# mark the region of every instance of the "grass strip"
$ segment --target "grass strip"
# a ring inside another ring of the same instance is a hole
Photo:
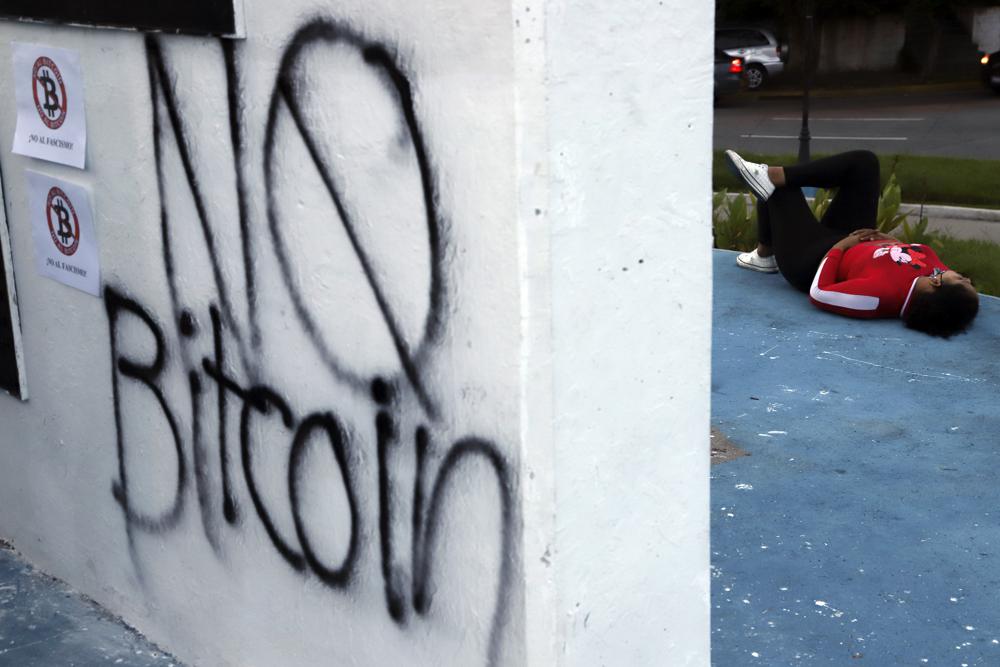
[[[970,278],[980,293],[1000,297],[1000,245],[984,240],[957,239],[949,236],[941,236],[942,247],[935,249],[941,260],[952,269]]]
[[[891,173],[895,172],[905,202],[1000,209],[1000,160],[986,160],[906,155],[880,155],[882,186],[886,183]],[[722,151],[713,151],[713,190],[725,188],[731,191],[743,191],[746,187],[726,169]],[[765,154],[748,152],[740,154],[748,160],[773,165],[794,165],[798,159],[792,154]]]

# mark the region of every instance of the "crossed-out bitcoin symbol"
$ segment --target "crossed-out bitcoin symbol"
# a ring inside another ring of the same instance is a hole
[[[59,230],[57,234],[64,245],[70,245],[70,240],[75,237],[70,221],[70,216],[69,211],[64,205],[61,199],[57,199],[53,209],[58,218]]]
[[[46,216],[51,237],[56,248],[63,254],[69,256],[74,254],[79,247],[80,235],[79,221],[72,203],[65,193],[59,187],[52,187],[49,192],[46,204]]]
[[[56,91],[56,82],[52,79],[48,70],[43,69],[39,80],[45,89],[45,101],[43,108],[50,118],[54,119],[60,110],[59,97]]]
[[[60,72],[54,61],[42,55],[35,61],[32,73],[32,81],[33,95],[37,111],[44,124],[51,129],[58,129],[65,121],[68,103],[65,85]]]

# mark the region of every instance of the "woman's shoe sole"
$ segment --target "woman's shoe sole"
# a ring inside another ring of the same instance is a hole
[[[741,268],[763,273],[777,273],[779,269],[777,267],[769,268],[762,267],[752,264],[741,261],[739,257],[737,257],[737,265]]]

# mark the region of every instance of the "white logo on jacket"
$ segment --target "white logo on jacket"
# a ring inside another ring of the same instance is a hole
[[[884,245],[877,248],[873,254],[873,259],[877,259],[888,254],[893,261],[897,264],[909,264],[917,260],[927,257],[920,249],[919,244],[911,244],[909,245]]]

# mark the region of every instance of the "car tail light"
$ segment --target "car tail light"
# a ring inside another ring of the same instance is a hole
[[[988,54],[984,54],[980,60],[980,61],[982,65],[986,65],[988,64],[990,59],[990,55]]]
[[[731,73],[741,73],[743,70],[742,60],[739,58],[735,58],[731,60],[729,71]]]

